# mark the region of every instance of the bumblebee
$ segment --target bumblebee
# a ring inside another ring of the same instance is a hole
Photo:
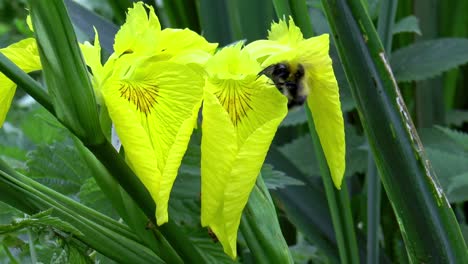
[[[258,73],[258,76],[264,75],[273,81],[274,84],[280,92],[288,98],[288,110],[294,107],[303,105],[307,97],[308,93],[308,88],[306,84],[304,79],[305,73],[304,68],[301,64],[293,65],[284,62],[271,65],[265,68],[265,69]]]

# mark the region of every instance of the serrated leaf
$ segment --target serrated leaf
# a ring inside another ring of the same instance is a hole
[[[282,122],[280,125],[281,126],[293,126],[303,124],[307,122],[307,119],[304,107],[300,107],[293,109],[289,110],[289,111],[286,117]]]
[[[461,202],[468,201],[468,170],[467,172],[451,177],[450,182],[447,188],[447,193],[449,201],[456,203],[457,202]],[[468,162],[468,156],[466,161]]]
[[[288,176],[283,172],[275,170],[274,169],[272,165],[268,164],[264,164],[261,170],[261,174],[265,184],[269,190],[275,190],[286,187],[287,186],[300,186],[305,184],[303,182],[296,179]]]
[[[49,144],[55,141],[63,141],[65,138],[70,136],[70,134],[66,128],[58,122],[54,116],[48,112],[43,108],[37,108],[37,109],[30,111],[21,122],[21,128],[24,134],[33,142],[37,144]]]
[[[453,111],[449,111],[446,116],[447,120],[446,120],[448,125],[462,126],[463,124],[463,123],[467,122],[468,124],[468,111],[464,110],[451,110]]]
[[[437,126],[436,128],[443,132],[446,135],[456,142],[458,144],[463,147],[465,151],[468,151],[468,134],[464,133],[460,131],[450,129],[445,127]]]
[[[310,135],[306,134],[297,138],[291,142],[280,147],[278,149],[304,174],[310,176],[319,176],[319,168],[315,158],[314,148]],[[350,126],[345,126],[346,140],[346,167],[345,176],[351,176],[356,173],[362,173],[366,171],[367,167],[367,150],[365,146],[365,138],[357,134],[354,128]]]
[[[304,175],[308,175],[309,177],[316,176],[320,176],[317,163],[315,157],[313,149],[312,141],[309,135],[306,134],[297,138],[290,143],[281,146],[277,149],[294,164]]]
[[[27,161],[28,175],[40,182],[53,189],[67,195],[73,195],[79,192],[81,186],[85,181],[86,179],[91,177],[91,172],[82,158],[75,148],[68,144],[56,142],[51,145],[42,145],[28,154],[29,160]]]
[[[189,235],[190,239],[196,247],[199,252],[204,255],[205,259],[209,263],[221,263],[219,264],[227,263],[225,264],[232,263],[238,263],[232,260],[227,254],[225,254],[220,243],[213,240],[208,234],[208,230],[204,229],[200,229],[184,228],[187,234]]]
[[[392,33],[395,34],[406,32],[415,33],[419,35],[421,35],[421,31],[419,25],[419,21],[417,17],[413,15],[412,15],[405,17],[396,23],[393,27]]]
[[[5,225],[0,225],[0,234],[3,235],[21,230],[27,228],[43,228],[52,227],[68,233],[83,236],[83,235],[80,231],[70,224],[56,217],[50,216],[52,209],[48,209],[50,210],[43,211],[33,215],[22,218],[16,218],[11,224]]]
[[[427,79],[443,73],[443,72],[468,62],[468,39],[464,38],[442,38],[440,39],[421,41],[400,49],[392,53],[391,60],[391,65],[394,76],[398,81],[414,81]]]
[[[468,176],[468,154],[464,154],[456,150],[452,151],[430,148],[429,146],[426,150],[427,155],[433,167],[437,177],[450,202],[462,202],[468,200],[468,182],[465,180]]]
[[[16,209],[9,205],[2,202],[0,202],[0,224],[6,224],[11,222],[12,218],[17,216],[22,215],[22,213]]]

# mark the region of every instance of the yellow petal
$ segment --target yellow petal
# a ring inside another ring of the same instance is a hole
[[[271,55],[285,52],[292,49],[289,46],[278,43],[274,41],[268,40],[258,40],[248,44],[245,48],[245,50],[249,52],[252,57],[257,60],[261,63],[266,59],[266,57]]]
[[[289,27],[285,20],[280,20],[279,23],[273,23],[269,32],[268,39],[282,44],[286,44],[294,47],[298,44],[303,40],[303,35],[299,27],[296,26],[292,18],[293,17],[289,17]]]
[[[24,71],[29,73],[30,72],[41,69],[41,65],[36,42],[34,38],[29,38],[20,41],[0,50],[1,54],[2,53],[20,68]],[[0,126],[2,126],[5,120],[7,113],[9,109],[16,89],[16,84],[6,77],[4,74],[0,73]]]
[[[158,40],[156,49],[161,52],[162,55],[168,56],[168,58],[172,58],[180,55],[184,56],[184,54],[190,53],[194,51],[202,51],[206,53],[212,55],[215,51],[218,45],[217,43],[209,43],[206,39],[199,35],[195,32],[188,29],[179,29],[165,28],[161,33]],[[206,62],[207,58],[199,62],[201,64]],[[185,63],[197,63],[197,61],[189,61]]]
[[[236,258],[236,249],[237,233],[242,213],[276,131],[280,123],[287,114],[287,99],[263,76],[257,77],[259,65],[249,57],[248,53],[240,50],[240,46],[225,48],[211,59],[207,64],[207,69],[209,77],[205,85],[205,93],[203,111],[202,159],[201,163],[202,179],[202,226],[209,226],[216,235],[223,246],[225,252],[233,258]],[[226,60],[223,67],[222,59]]]
[[[88,42],[89,41],[84,42],[84,44],[80,44],[81,51],[85,60],[86,64],[91,68],[93,76],[97,77],[102,69],[101,56],[101,47],[100,45],[98,33],[96,29],[94,27],[95,34],[94,45]]]
[[[114,51],[118,56],[129,53],[130,54],[134,53],[145,54],[151,54],[155,52],[155,43],[157,43],[158,36],[161,30],[161,26],[152,6],[144,4],[141,2],[135,2],[133,8],[128,9],[126,21],[122,26],[115,36]],[[149,9],[149,12],[146,11],[145,7]]]
[[[103,89],[103,96],[111,118],[114,123],[118,135],[125,149],[126,157],[130,165],[155,200],[157,207],[156,215],[158,226],[168,221],[167,209],[170,192],[189,141],[202,99],[202,93],[203,79],[187,66],[169,62],[157,62],[151,61],[145,64],[134,65],[134,69],[125,78],[115,79],[106,84]]]
[[[333,71],[331,59],[328,54],[328,35],[323,35],[303,44],[305,45],[304,50],[308,47],[306,65],[307,81],[310,91],[307,102],[313,117],[315,126],[329,167],[333,182],[338,189],[340,189],[345,169],[345,143],[344,124],[339,97],[339,91],[337,82]]]

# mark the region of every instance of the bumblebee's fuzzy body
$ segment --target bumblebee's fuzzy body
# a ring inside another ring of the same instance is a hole
[[[304,67],[300,64],[293,65],[288,63],[279,63],[268,66],[257,75],[264,75],[271,79],[280,92],[284,94],[288,99],[288,108],[290,109],[296,106],[302,105],[305,101],[307,97],[308,93],[308,88],[305,82],[305,74]]]

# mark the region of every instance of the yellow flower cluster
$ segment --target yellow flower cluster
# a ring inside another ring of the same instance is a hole
[[[222,244],[226,253],[235,259],[237,234],[242,213],[265,158],[268,149],[279,125],[288,112],[288,100],[262,71],[273,65],[288,64],[303,69],[304,88],[309,94],[307,101],[313,115],[318,134],[335,184],[339,189],[344,171],[344,131],[337,84],[328,53],[329,45],[328,35],[305,39],[299,29],[292,20],[273,23],[268,39],[256,41],[244,47],[240,44],[226,47],[216,52],[217,44],[207,42],[203,37],[188,29],[162,28],[152,7],[139,2],[128,10],[126,21],[115,36],[114,52],[105,63],[101,63],[101,49],[97,31],[94,44],[86,43],[81,45],[82,53],[88,65],[97,97],[107,110],[125,150],[126,161],[149,191],[157,206],[156,217],[158,226],[168,221],[168,204],[170,193],[200,111],[203,102],[202,112],[201,181],[201,224],[211,228]],[[4,54],[26,72],[41,69],[35,39],[27,39],[0,50]],[[0,73],[0,125],[4,120],[15,90],[15,84]]]

